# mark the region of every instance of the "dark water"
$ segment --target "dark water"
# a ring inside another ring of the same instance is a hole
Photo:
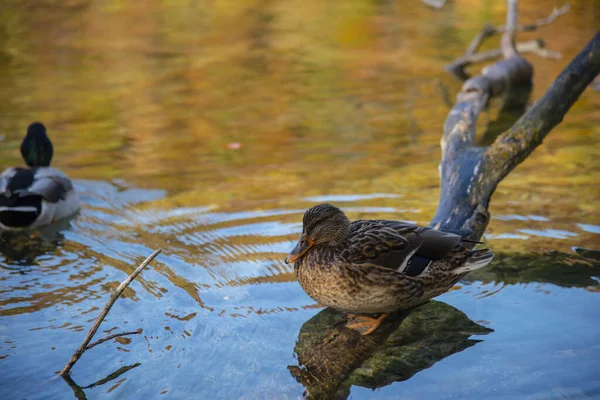
[[[340,350],[358,360],[351,369],[333,350],[321,349],[320,335],[340,317],[318,308],[302,291],[283,259],[300,232],[302,212],[316,202],[329,201],[341,206],[351,218],[394,218],[428,224],[438,201],[439,140],[447,108],[443,93],[453,97],[460,85],[444,74],[442,66],[461,53],[484,22],[503,23],[503,2],[453,1],[440,11],[420,4],[355,1],[335,3],[281,1],[225,3],[152,2],[142,7],[122,2],[3,2],[0,6],[0,168],[20,163],[18,145],[29,121],[44,121],[55,144],[55,165],[70,174],[82,196],[82,213],[67,226],[38,235],[2,239],[0,258],[0,398],[72,398],[75,392],[61,379],[52,379],[65,364],[114,288],[156,247],[164,250],[116,303],[97,334],[142,328],[143,334],[104,343],[86,352],[71,373],[88,398],[299,398],[306,389],[320,394],[314,383],[301,385],[293,375],[300,360],[323,357],[334,372],[327,376],[339,395],[355,398],[459,399],[500,398],[555,399],[600,397],[600,228],[598,178],[600,169],[600,94],[590,88],[541,147],[500,185],[489,207],[493,217],[485,236],[498,256],[489,268],[471,274],[453,290],[406,317],[394,335],[362,357],[360,346]],[[567,63],[600,26],[600,9],[594,2],[574,1],[570,13],[539,32],[519,36],[524,40],[542,36],[551,49],[563,53],[563,60],[551,61],[528,55],[536,70],[533,98],[538,98]],[[558,2],[531,1],[521,5],[522,22],[547,15]],[[496,117],[495,106],[480,121],[481,131]]]

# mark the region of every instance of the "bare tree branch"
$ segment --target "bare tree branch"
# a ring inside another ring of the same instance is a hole
[[[452,73],[460,79],[465,80],[471,77],[463,70],[469,63],[460,62],[476,54],[482,44],[487,38],[497,34],[505,33],[508,28],[508,23],[514,15],[514,22],[515,26],[513,32],[527,32],[534,31],[538,28],[552,23],[560,16],[564,15],[569,9],[569,5],[567,4],[558,9],[555,8],[549,16],[528,24],[520,26],[516,25],[517,12],[510,14],[510,8],[507,14],[507,25],[495,27],[490,24],[485,25],[479,33],[473,38],[463,56],[448,65],[445,69]],[[542,52],[538,53],[543,56],[552,57],[554,54],[550,52]]]
[[[464,56],[457,59],[452,63],[446,66],[445,70],[453,74],[459,79],[464,81],[470,77],[464,72],[464,68],[472,64],[485,62],[494,60],[502,57],[502,50],[499,48],[488,51]],[[555,52],[545,48],[544,40],[538,39],[530,41],[518,43],[517,42],[516,47],[518,54],[529,53],[533,53],[543,58],[558,59],[562,58],[562,56],[559,52]]]
[[[569,9],[568,3],[557,9],[558,8],[554,8],[551,14],[546,17],[533,22],[528,24],[517,26],[516,31],[519,32],[529,32],[537,30],[539,27],[551,24],[559,17],[567,13]],[[506,32],[509,26],[505,25],[494,28],[494,32],[490,34],[498,34]]]
[[[465,56],[471,55],[476,53],[485,39],[494,35],[505,33],[508,27],[507,25],[495,27],[490,24],[486,24],[470,43],[465,53]],[[564,15],[569,9],[569,5],[567,4],[558,9],[554,8],[551,14],[546,17],[525,25],[517,26],[515,29],[516,32],[529,32],[537,30],[539,27],[551,24],[560,16]]]
[[[507,0],[508,6],[507,19],[506,30],[502,37],[501,42],[501,48],[504,58],[507,59],[511,58],[518,57],[518,53],[515,46],[516,41],[515,39],[516,35],[516,31],[518,19],[518,14],[517,9],[518,5],[517,0]]]
[[[466,81],[457,97],[457,103],[450,112],[446,121],[442,138],[441,191],[440,203],[430,226],[441,229],[471,231],[471,238],[479,238],[483,234],[489,219],[488,207],[491,196],[502,179],[534,150],[553,127],[559,123],[572,105],[600,71],[600,31],[560,75],[542,98],[537,101],[513,126],[509,131],[503,134],[489,147],[475,147],[475,127],[476,119],[490,98],[506,93],[511,88],[530,82],[533,70],[530,64],[520,56],[514,45],[514,33],[516,28],[517,0],[508,0],[507,24],[502,41],[503,60],[483,69],[481,74]]]
[[[430,225],[438,229],[455,230],[473,230],[473,237],[478,238],[482,235],[489,218],[487,208],[489,197],[486,202],[474,201],[473,195],[478,189],[480,182],[477,181],[483,152],[483,148],[475,147],[475,127],[477,118],[486,106],[490,98],[501,95],[511,86],[517,86],[531,81],[533,72],[531,65],[513,49],[508,54],[504,52],[506,59],[491,65],[483,70],[481,74],[466,81],[457,97],[457,102],[447,117],[441,142],[442,160],[440,167],[441,179],[441,193],[437,211]],[[509,6],[514,8],[508,12],[507,21],[516,26],[516,8],[516,0],[509,0]],[[514,32],[507,32],[502,45],[513,47],[511,42]],[[472,226],[465,226],[465,222],[472,219]]]
[[[490,24],[486,24],[482,29],[473,39],[470,43],[464,55],[467,56],[475,54],[479,49],[485,39],[497,33],[497,29]]]
[[[142,271],[162,250],[158,249],[151,254],[142,264],[121,283],[113,293],[92,326],[81,344],[61,371],[59,375],[63,376],[69,373],[73,366],[87,349],[89,343],[113,305],[127,287]]]
[[[526,158],[543,140],[550,131],[563,120],[564,116],[585,89],[595,78],[600,72],[600,30],[586,46],[557,78],[546,92],[513,126],[509,131],[499,137],[495,142],[484,154],[492,182],[499,183],[512,169]],[[500,158],[510,160],[510,162],[500,162]]]
[[[135,331],[123,332],[109,335],[94,342],[88,345],[85,349],[85,350],[89,350],[97,345],[112,339],[119,337],[128,336],[126,335],[141,334],[143,329],[139,329]]]

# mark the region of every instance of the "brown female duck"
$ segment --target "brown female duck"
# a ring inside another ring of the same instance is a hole
[[[321,204],[311,208],[304,214],[302,234],[298,243],[286,259],[286,263],[294,263],[294,270],[300,284],[307,294],[319,303],[350,314],[382,314],[378,319],[362,315],[352,315],[347,326],[365,335],[374,331],[389,313],[419,305],[447,291],[467,272],[487,266],[494,256],[490,249],[470,250],[462,245],[467,241],[459,235],[403,222],[383,220],[362,220],[351,222],[339,208],[329,204]]]

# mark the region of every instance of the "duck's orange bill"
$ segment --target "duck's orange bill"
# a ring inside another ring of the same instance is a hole
[[[311,238],[306,235],[307,234],[302,234],[299,241],[293,250],[289,254],[286,258],[285,261],[286,264],[292,263],[296,261],[306,253],[314,244]]]

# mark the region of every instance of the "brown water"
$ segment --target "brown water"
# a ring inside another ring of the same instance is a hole
[[[443,72],[443,66],[460,54],[485,22],[504,23],[504,2],[453,0],[440,11],[415,2],[371,1],[318,2],[270,1],[217,2],[155,1],[140,5],[118,1],[5,1],[0,5],[0,168],[20,164],[18,147],[27,125],[35,119],[46,123],[55,148],[54,165],[72,176],[82,196],[82,214],[66,228],[37,238],[20,237],[3,241],[0,256],[0,398],[70,398],[74,393],[62,379],[50,380],[74,351],[112,289],[156,247],[165,250],[123,295],[100,328],[103,332],[143,328],[143,335],[102,344],[85,354],[71,376],[83,388],[126,366],[140,364],[110,380],[82,390],[93,398],[295,398],[306,389],[293,378],[286,366],[298,364],[294,352],[301,326],[319,312],[297,284],[283,259],[298,235],[303,211],[317,202],[330,201],[344,208],[351,218],[396,218],[428,224],[438,201],[439,140],[449,103],[461,84]],[[600,237],[599,193],[600,153],[600,93],[590,88],[540,147],[502,183],[493,197],[487,239],[498,256],[490,268],[470,276],[453,291],[437,298],[463,317],[495,331],[472,337],[483,342],[413,370],[410,379],[390,378],[368,385],[352,379],[351,398],[568,398],[572,396],[599,397]],[[521,41],[543,36],[550,48],[564,55],[558,62],[528,55],[536,71],[532,98],[536,100],[600,26],[600,2],[572,1],[570,12],[539,32],[518,35]],[[559,1],[527,1],[520,7],[523,22],[546,16]],[[480,120],[480,132],[497,117],[494,105]],[[493,38],[486,48],[498,45]]]

